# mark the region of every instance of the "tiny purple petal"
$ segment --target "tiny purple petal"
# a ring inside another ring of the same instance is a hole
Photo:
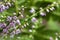
[[[34,16],[31,20],[32,22],[36,22],[37,20]]]
[[[17,16],[13,16],[13,20],[16,20],[17,18]]]
[[[8,16],[7,21],[9,21],[9,23],[12,19],[12,17]]]
[[[28,12],[32,13],[35,13],[35,9],[33,8],[30,8],[32,9]]]
[[[16,34],[18,34],[22,32],[20,31],[22,30],[18,29],[16,30]]]
[[[3,33],[8,33],[8,30],[7,29],[3,29]]]
[[[16,23],[19,25],[21,25],[20,20],[16,20]]]
[[[50,36],[50,40],[53,40],[52,36],[51,38]]]
[[[5,6],[5,9],[8,9],[9,7],[10,6]]]
[[[7,26],[10,27],[15,27],[15,23],[13,22],[12,22]]]
[[[3,10],[5,10],[5,5],[1,4],[3,5],[1,5]]]
[[[2,10],[4,9],[0,8],[0,12],[4,11]]]
[[[0,23],[0,28],[6,28],[6,24],[4,23]]]

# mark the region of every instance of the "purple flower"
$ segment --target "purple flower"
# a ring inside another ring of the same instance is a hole
[[[34,16],[31,20],[32,22],[36,22],[37,20]]]
[[[0,4],[0,12],[4,11],[4,10],[9,8],[9,6],[5,6],[4,4]]]
[[[15,23],[14,22],[10,22],[8,26],[6,28],[8,29],[12,27],[15,27]]]
[[[42,16],[46,16],[46,13],[44,12],[40,12],[41,17]]]
[[[22,32],[20,31],[22,30],[18,29],[16,30],[16,34],[18,34]]]
[[[6,28],[6,23],[3,23],[2,26],[2,28]]]
[[[0,12],[4,11],[2,10],[4,9],[0,8]]]
[[[3,29],[3,33],[8,33],[8,29]]]
[[[17,18],[17,16],[13,16],[13,20],[16,20]]]
[[[15,23],[13,22],[12,21],[9,25],[9,27],[15,27]]]
[[[32,9],[28,12],[32,13],[35,13],[35,9],[33,8],[30,8]]]
[[[0,23],[0,29],[2,27],[2,23]]]
[[[21,25],[20,20],[16,20],[16,23],[19,25]]]
[[[12,27],[13,28],[17,27],[16,26],[14,22],[10,22],[8,26],[6,28],[8,29]]]
[[[6,24],[4,23],[0,23],[0,28],[6,28]]]
[[[5,9],[5,5],[1,4],[0,5],[0,12],[4,11]]]
[[[12,17],[8,16],[7,21],[9,21],[9,23],[12,19]]]
[[[51,38],[50,36],[50,40],[53,40],[52,36]]]
[[[10,6],[5,6],[5,9],[8,9],[9,7]]]
[[[4,11],[5,9],[5,5],[2,4],[1,6]]]

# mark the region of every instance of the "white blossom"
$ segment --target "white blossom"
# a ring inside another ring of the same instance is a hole
[[[26,23],[26,25],[29,25],[29,23]]]
[[[52,11],[56,9],[53,7],[50,8],[51,12]]]
[[[35,28],[35,25],[32,25],[32,28]]]
[[[26,24],[24,24],[24,27],[26,27]]]
[[[29,28],[29,32],[32,32],[31,28],[30,30]]]
[[[50,12],[49,9],[46,9],[47,12]]]
[[[53,2],[53,4],[56,4],[58,2]]]
[[[16,13],[13,13],[13,15],[16,15]]]
[[[21,13],[21,17],[23,18],[24,17]]]
[[[46,13],[44,12],[40,12],[41,17],[42,16],[46,16]]]
[[[57,36],[55,40],[58,40]]]
[[[11,4],[12,3],[8,2],[5,4],[11,6]]]

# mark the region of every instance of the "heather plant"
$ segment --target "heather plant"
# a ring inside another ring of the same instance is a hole
[[[60,1],[58,0],[0,0],[0,40],[60,40]]]

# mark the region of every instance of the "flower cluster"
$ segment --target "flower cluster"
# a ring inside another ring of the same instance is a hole
[[[15,27],[16,24],[21,25],[20,20],[16,17],[18,16],[12,16],[14,17],[8,16],[7,19],[8,22],[10,22],[9,26],[10,24],[10,28],[11,26]]]
[[[8,7],[10,7],[14,4],[9,3],[11,2],[7,2],[5,3],[1,3],[0,6],[0,12],[4,11],[5,10],[10,8]]]
[[[20,26],[21,25],[20,20],[17,18],[17,16],[8,16],[6,20],[8,22],[8,24],[3,22],[2,23],[0,23],[0,28],[2,30],[2,33],[4,33],[4,34],[8,34],[8,33],[10,34],[13,35],[12,33],[15,32],[14,34],[18,34],[21,33],[21,30],[20,29],[17,29],[17,26]],[[11,30],[13,30],[12,32]],[[10,31],[11,31],[11,32]]]

